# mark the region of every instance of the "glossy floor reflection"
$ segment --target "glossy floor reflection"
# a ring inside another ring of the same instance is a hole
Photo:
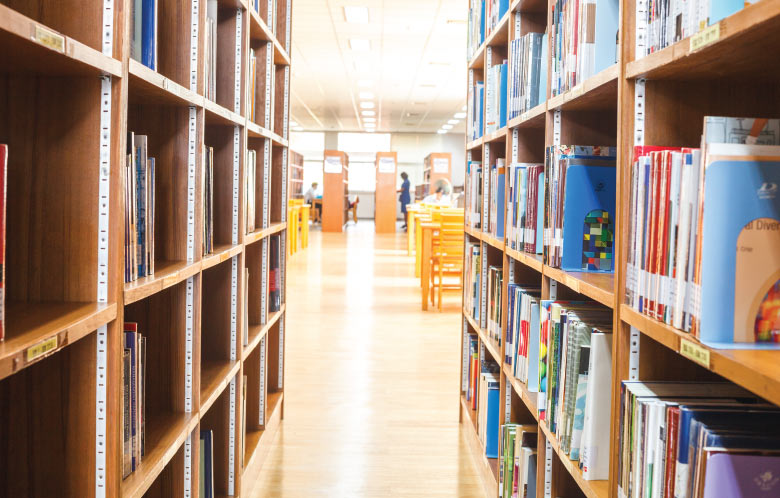
[[[404,235],[375,235],[372,223],[362,222],[356,226],[350,223],[345,234],[322,234],[317,228],[310,233],[310,248],[291,257],[288,263],[287,316],[284,420],[254,487],[250,498],[314,496],[343,497],[428,497],[483,496],[471,458],[458,424],[458,403],[460,328],[459,300],[455,295],[445,296],[445,312],[421,312],[419,290],[413,271],[413,259],[406,256]]]

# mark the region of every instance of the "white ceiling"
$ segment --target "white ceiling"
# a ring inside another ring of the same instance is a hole
[[[291,111],[293,120],[306,130],[366,131],[361,114],[359,92],[366,91],[373,92],[377,123],[376,131],[385,132],[435,132],[465,106],[466,96],[466,36],[467,2],[455,0],[293,0],[293,26]],[[343,6],[364,6],[368,8],[369,24],[346,23]],[[370,51],[352,51],[349,39],[369,40]],[[451,131],[465,133],[465,120],[461,119]],[[359,79],[372,81],[371,87],[358,87]]]

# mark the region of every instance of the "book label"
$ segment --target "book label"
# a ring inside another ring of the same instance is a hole
[[[64,44],[65,40],[63,36],[39,25],[36,25],[33,35],[33,39],[37,42],[46,47],[64,54]]]
[[[720,34],[720,24],[716,23],[694,35],[690,39],[690,52],[694,52],[703,48],[719,40]]]
[[[44,356],[54,350],[59,346],[59,339],[58,335],[42,341],[26,349],[24,357],[27,363],[32,362]]]
[[[700,345],[686,339],[681,339],[679,353],[683,356],[709,369],[710,367],[710,351]]]

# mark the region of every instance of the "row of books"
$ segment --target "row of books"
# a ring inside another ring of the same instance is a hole
[[[154,274],[154,229],[155,207],[155,159],[148,156],[148,137],[144,135],[139,135],[129,132],[126,157],[124,193],[125,199],[125,250],[124,254],[125,274],[125,282],[130,282]]]
[[[618,484],[621,496],[628,498],[666,498],[775,497],[780,491],[780,436],[776,422],[780,417],[778,407],[762,403],[750,393],[732,384],[721,383],[624,381],[621,386],[620,411],[620,439],[618,459]]]
[[[571,459],[578,462],[586,480],[607,479],[609,459],[609,419],[611,371],[612,313],[595,303],[542,300],[540,287],[509,284],[505,354],[504,361],[510,368],[514,377],[525,384],[529,392],[537,392],[537,405],[539,420],[545,420],[549,428],[557,437],[560,449]]]
[[[485,449],[485,457],[490,458],[498,458],[499,433],[500,386],[499,373],[496,363],[485,361],[482,370],[479,375],[479,384],[477,390],[477,430],[478,436]]]
[[[777,277],[780,266],[776,248],[780,242],[780,199],[776,196],[780,180],[780,119],[704,117],[701,149],[636,146],[632,173],[629,244],[626,283],[627,302],[636,310],[692,334],[703,342],[716,347],[777,347],[780,343],[780,282]]]
[[[506,174],[505,159],[501,158],[497,158],[494,165],[491,166],[491,174],[489,182],[489,206],[488,231],[492,236],[502,240],[504,239],[505,223],[505,186]]]
[[[482,192],[483,188],[482,181],[482,163],[479,161],[468,161],[466,174],[467,178],[467,188],[465,192],[465,210],[464,214],[466,226],[477,229],[482,228],[481,217],[483,204],[482,201]]]
[[[502,315],[503,269],[499,266],[488,266],[487,283],[487,334],[499,347],[501,343]]]
[[[145,422],[146,338],[140,334],[137,323],[131,322],[124,322],[123,378],[123,478],[127,477],[139,467],[145,453]]]
[[[508,63],[505,59],[502,63],[496,64],[488,68],[486,72],[485,87],[486,98],[485,107],[485,133],[489,134],[507,126],[508,83]]]
[[[508,423],[501,426],[499,466],[499,498],[536,498],[538,426],[534,424],[520,424]]]
[[[547,265],[573,271],[600,271],[613,272],[614,263],[614,227],[616,196],[616,148],[601,146],[574,146],[563,145],[548,147],[545,152],[545,201],[544,260]]]
[[[464,262],[464,307],[471,315],[476,322],[479,323],[480,317],[480,293],[482,262],[481,257],[481,250],[479,242],[475,244],[467,241]]]
[[[513,119],[546,101],[547,81],[547,37],[545,33],[529,33],[521,37],[511,40],[509,45],[508,106],[508,119]]]
[[[637,18],[637,28],[642,24],[646,31],[646,38],[645,53],[637,53],[637,58],[657,51],[682,39],[693,35],[737,12],[746,6],[755,3],[755,0],[744,1],[736,0],[648,0],[645,18]]]
[[[273,42],[267,42],[249,50],[250,60],[249,65],[250,77],[249,100],[248,114],[251,120],[257,124],[266,128],[270,128],[273,122],[273,115],[274,107],[271,102],[274,97],[275,66],[273,62]]]
[[[483,136],[484,132],[484,119],[485,121],[484,110],[485,86],[484,81],[476,81],[468,88],[467,105],[467,110],[468,128],[467,137],[469,141],[477,140]]]
[[[214,249],[214,219],[214,185],[213,148],[204,145],[203,150],[203,159],[204,163],[203,172],[202,204],[203,208],[203,228],[202,251],[204,255],[211,254]]]
[[[493,32],[509,9],[509,0],[484,0],[485,4],[485,35],[488,36]]]
[[[132,0],[131,27],[131,34],[130,56],[135,60],[143,64],[153,70],[157,70],[157,37],[158,11],[157,0]]]
[[[485,0],[470,0],[469,7],[469,16],[467,50],[467,59],[471,59],[485,40]]]
[[[205,84],[205,89],[204,96],[212,101],[216,101],[216,85],[218,33],[217,29],[218,25],[218,0],[208,0],[207,6],[204,37],[205,41],[205,58],[204,62]]]
[[[571,89],[582,82],[617,62],[619,0],[557,0],[551,7],[551,60],[551,95],[554,96]]]
[[[544,164],[519,163],[510,164],[508,171],[509,186],[506,221],[506,245],[514,250],[523,251],[533,254],[541,254],[543,250],[545,183]]]
[[[268,308],[269,312],[275,312],[280,311],[282,303],[282,273],[281,264],[283,255],[281,251],[281,235],[275,235],[270,237],[269,241],[270,247],[269,276],[268,286],[269,284],[269,295]]]

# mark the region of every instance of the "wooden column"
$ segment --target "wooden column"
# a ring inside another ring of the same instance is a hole
[[[376,180],[375,203],[375,227],[376,233],[395,233],[396,229],[396,205],[397,201],[396,188],[397,152],[380,152],[376,154]]]
[[[323,173],[322,231],[327,232],[341,232],[346,221],[346,207],[348,188],[348,156],[344,152],[332,150],[326,150],[324,154]]]

